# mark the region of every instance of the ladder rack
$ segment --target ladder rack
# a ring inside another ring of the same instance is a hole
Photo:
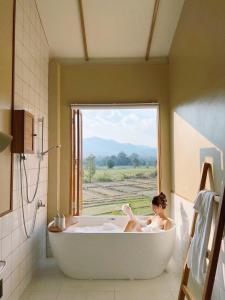
[[[215,203],[218,203],[218,209],[215,224],[215,228],[214,232],[212,245],[211,250],[207,249],[206,257],[209,261],[206,275],[203,287],[202,300],[209,300],[211,299],[214,283],[218,261],[222,238],[223,238],[223,234],[225,222],[225,188],[224,193],[222,198],[215,196],[214,199]],[[190,271],[187,265],[187,256],[186,259],[182,276],[178,298],[178,300],[184,300],[186,295],[188,300],[195,300],[195,299],[191,291],[188,287],[188,282]],[[205,189],[207,177],[208,174],[212,181],[212,166],[208,163],[204,163],[202,173],[200,184],[199,191]],[[190,239],[188,245],[188,250],[192,239],[194,235],[196,222],[198,214],[199,213],[195,212],[193,218]]]

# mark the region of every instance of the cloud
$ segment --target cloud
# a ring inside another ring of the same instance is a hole
[[[156,122],[157,114],[156,109],[105,109],[83,110],[83,134],[84,138],[88,137],[97,136],[104,138],[117,140],[117,141],[125,143],[130,143],[140,145],[156,146],[157,128]]]

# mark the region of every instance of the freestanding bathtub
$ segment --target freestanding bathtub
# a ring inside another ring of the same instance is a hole
[[[165,269],[172,254],[175,237],[175,225],[170,230],[157,232],[129,232],[123,233],[123,229],[127,223],[128,218],[123,216],[113,217],[80,216],[73,219],[79,223],[68,228],[65,232],[55,233],[49,232],[50,245],[54,256],[60,269],[68,276],[77,279],[149,279],[160,275]],[[121,232],[89,232],[74,232],[75,227],[80,227],[87,226],[90,228],[96,228],[105,223],[115,224],[121,226]]]

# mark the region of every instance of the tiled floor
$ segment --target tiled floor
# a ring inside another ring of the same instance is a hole
[[[99,300],[176,300],[179,283],[179,279],[173,275],[168,273],[163,273],[160,277],[150,280],[76,280],[66,277],[57,267],[53,259],[47,259],[43,267],[39,270],[26,290],[19,300]]]

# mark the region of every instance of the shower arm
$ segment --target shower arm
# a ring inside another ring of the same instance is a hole
[[[39,122],[41,123],[41,154],[40,152],[41,156],[42,157],[50,151],[55,148],[58,149],[56,148],[61,148],[61,146],[62,145],[58,144],[55,146],[50,147],[50,148],[45,151],[44,150],[44,117],[40,117],[42,118],[39,118]]]
[[[41,152],[42,157],[43,156],[53,149],[55,148],[58,149],[56,148],[61,148],[61,145],[59,144],[54,146],[53,146],[48,149],[45,151]]]

